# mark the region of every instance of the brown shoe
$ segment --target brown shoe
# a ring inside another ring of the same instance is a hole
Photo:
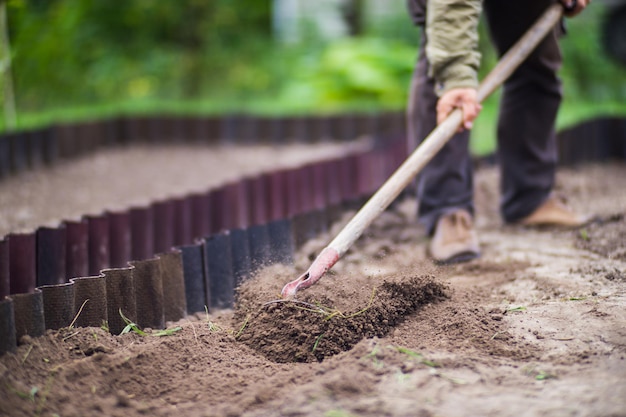
[[[520,220],[518,223],[525,226],[553,226],[569,228],[574,228],[582,226],[593,220],[591,216],[579,214],[566,206],[565,199],[554,196],[550,196],[547,200],[540,205],[537,209],[528,216]]]
[[[429,253],[436,263],[445,264],[455,263],[468,261],[476,258],[480,256],[480,250],[477,236],[473,226],[473,221],[471,215],[465,210],[458,210],[453,212],[443,215],[438,219],[436,226],[435,233],[429,245]]]

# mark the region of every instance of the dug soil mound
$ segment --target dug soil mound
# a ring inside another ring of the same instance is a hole
[[[356,280],[352,282],[355,294],[350,300],[357,301],[365,294],[372,294],[367,304],[359,305],[355,304],[351,309],[342,311],[333,306],[331,298],[324,295],[307,293],[299,300],[277,300],[262,304],[266,299],[260,299],[255,287],[255,282],[250,282],[243,286],[239,293],[236,318],[241,319],[245,311],[244,326],[238,338],[242,342],[265,355],[269,360],[277,362],[304,362],[321,361],[325,358],[350,349],[364,338],[383,337],[408,316],[414,313],[425,304],[439,301],[445,298],[445,286],[429,275],[422,276],[404,276],[386,277],[379,286],[372,286],[372,280]]]

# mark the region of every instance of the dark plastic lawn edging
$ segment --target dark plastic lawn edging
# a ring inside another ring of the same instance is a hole
[[[245,178],[199,193],[120,211],[87,216],[78,221],[65,221],[57,227],[40,227],[34,233],[11,234],[0,241],[0,286],[4,300],[0,321],[3,341],[2,352],[13,350],[24,336],[39,336],[46,330],[71,326],[102,326],[117,334],[126,326],[120,313],[141,327],[163,328],[166,322],[178,320],[187,314],[233,307],[235,288],[250,277],[261,267],[274,263],[292,264],[294,251],[309,239],[328,229],[343,205],[353,205],[355,200],[362,200],[381,184],[380,170],[371,171],[371,166],[396,163],[404,142],[396,138],[376,148],[339,158]],[[348,176],[342,187],[335,175]]]

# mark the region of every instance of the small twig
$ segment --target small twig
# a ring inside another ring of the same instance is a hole
[[[64,341],[64,342],[69,339],[75,336],[81,332],[79,331],[77,331],[63,338],[62,341]]]
[[[70,329],[72,329],[79,316],[82,312],[83,309],[85,305],[89,300],[90,299],[86,299],[82,304],[74,318],[68,327]]]
[[[31,352],[33,348],[33,345],[30,345],[28,349],[28,350],[24,356],[22,360],[22,365],[23,365]]]
[[[187,319],[187,320],[189,323],[191,325],[194,336],[194,337],[196,344],[199,344],[198,336],[194,325],[191,321]]]
[[[289,303],[296,304],[296,308],[303,310],[321,314],[325,316],[323,320],[329,320],[335,317],[350,318],[357,316],[365,312],[372,306],[376,293],[376,287],[374,287],[367,306],[364,308],[354,313],[347,315],[337,309],[326,309],[321,307],[321,306],[298,300],[292,299],[279,299],[270,301],[263,304],[263,307],[273,304],[284,303]],[[298,306],[305,306],[303,307]]]
[[[305,306],[311,309],[311,311],[318,312],[324,314],[328,314],[330,313],[319,306],[306,302],[294,299],[276,299],[278,300],[273,300],[265,303],[261,306],[264,307],[272,304],[287,303],[301,305]]]
[[[347,315],[337,309],[329,313],[325,319],[325,320],[329,320],[335,317],[346,318],[350,318],[355,317],[363,313],[368,310],[372,306],[373,302],[376,292],[376,287],[374,287],[367,306],[360,310],[354,313]]]
[[[373,302],[376,292],[376,287],[374,287],[372,291],[372,292],[368,305],[364,308],[356,312],[345,317],[349,318],[354,317],[363,313],[368,310],[372,306]]]

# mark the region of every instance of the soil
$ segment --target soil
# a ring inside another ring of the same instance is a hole
[[[452,266],[434,266],[425,255],[427,238],[415,219],[416,203],[411,199],[400,200],[378,218],[359,241],[317,285],[298,293],[297,301],[278,301],[282,286],[297,277],[351,216],[350,212],[327,233],[307,243],[297,253],[295,266],[275,265],[266,268],[239,289],[235,311],[200,313],[168,325],[172,334],[164,336],[147,328],[147,337],[131,332],[117,337],[99,328],[75,328],[51,331],[41,338],[23,338],[17,352],[0,357],[0,416],[82,416],[86,415],[135,416],[446,416],[626,416],[626,174],[626,165],[607,163],[560,170],[556,191],[568,196],[572,207],[597,215],[595,222],[580,230],[532,229],[502,225],[498,215],[498,174],[496,168],[480,167],[476,176],[477,227],[483,252],[481,259]],[[144,174],[156,170],[148,157],[132,167],[136,180],[119,179],[129,187],[126,195],[141,196],[146,180]],[[165,195],[179,191],[184,185],[175,183],[158,190]],[[46,175],[48,182],[74,168],[69,166]],[[126,155],[106,154],[107,163]],[[48,200],[48,207],[73,204]],[[110,181],[125,170],[109,171]],[[89,182],[88,170],[79,181]],[[105,185],[98,194],[111,192]]]
[[[347,152],[369,147],[369,138],[364,138],[347,144],[327,143],[316,145],[295,144],[282,146],[235,146],[217,147],[172,145],[161,147],[136,145],[131,147],[102,150],[92,156],[71,160],[3,179],[0,183],[0,237],[10,233],[30,232],[41,226],[56,227],[62,220],[75,220],[84,215],[97,215],[105,211],[125,210],[131,207],[144,206],[158,200],[182,196],[197,192],[205,192],[210,189],[241,178],[280,168],[297,167],[307,162],[342,156]]]

